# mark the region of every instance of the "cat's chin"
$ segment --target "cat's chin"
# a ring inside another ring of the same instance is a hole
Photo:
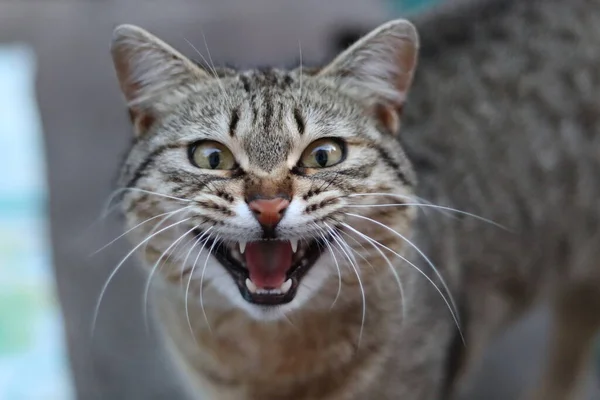
[[[322,239],[314,239],[293,242],[286,240],[275,240],[245,243],[241,245],[237,242],[227,243],[221,243],[215,247],[214,256],[231,277],[243,299],[257,308],[262,319],[272,313],[274,308],[278,308],[292,302],[296,297],[299,288],[304,278],[321,256],[326,246]],[[254,252],[266,259],[265,263],[270,262],[269,257],[276,257],[269,252],[277,253],[277,248],[284,248],[280,252],[284,261],[276,260],[277,266],[266,266],[260,265],[259,271],[253,270],[252,265],[248,262],[250,258],[249,254],[253,246],[258,247]],[[282,263],[287,265],[280,267]]]

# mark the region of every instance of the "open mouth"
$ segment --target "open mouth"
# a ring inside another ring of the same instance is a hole
[[[240,242],[219,243],[215,248],[214,255],[230,274],[237,285],[243,298],[251,303],[261,305],[279,305],[287,303],[293,300],[301,280],[318,259],[326,247],[322,239],[312,239],[308,241],[288,240],[263,240],[244,243]]]

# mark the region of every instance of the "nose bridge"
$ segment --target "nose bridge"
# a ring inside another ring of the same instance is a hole
[[[246,181],[245,186],[245,198],[248,203],[258,199],[269,199],[280,198],[288,200],[291,200],[292,194],[292,181],[289,176],[285,176],[279,179],[273,178],[267,178],[263,179],[259,178],[253,178]]]
[[[247,180],[245,187],[245,197],[249,207],[252,212],[265,231],[272,233],[277,224],[281,221],[286,210],[290,203],[292,196],[292,179],[288,176],[279,177],[279,179],[273,177],[260,179],[255,177]]]

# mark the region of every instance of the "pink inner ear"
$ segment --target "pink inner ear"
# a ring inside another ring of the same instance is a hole
[[[414,71],[417,61],[418,49],[411,44],[406,43],[397,50],[396,56],[398,73],[394,82],[397,90],[404,93],[408,92],[411,84]]]
[[[140,111],[130,108],[129,111],[131,120],[133,124],[136,136],[141,136],[145,134],[151,127],[155,123],[156,119],[153,115],[148,112]]]
[[[134,50],[128,51],[123,45],[115,44],[112,49],[114,65],[119,81],[120,87],[128,102],[132,100],[139,91],[141,89],[139,83],[132,79],[132,63],[135,57],[131,54]]]
[[[402,106],[401,104],[396,107],[393,107],[389,105],[377,104],[374,111],[375,115],[377,119],[387,131],[391,134],[396,134],[400,127],[400,115],[402,110]]]

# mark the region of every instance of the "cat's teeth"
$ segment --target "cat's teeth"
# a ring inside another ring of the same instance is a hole
[[[291,239],[290,242],[293,252],[294,253],[296,253],[298,248],[298,239]]]
[[[246,242],[244,241],[240,241],[242,242],[238,242],[239,246],[239,250],[241,254],[244,254],[246,246]]]
[[[283,283],[279,288],[282,293],[285,294],[289,291],[292,285],[292,281],[293,280],[289,279]]]
[[[246,285],[248,289],[251,293],[255,293],[259,290],[258,289],[254,283],[248,278],[247,278],[245,282]]]
[[[251,293],[256,294],[268,294],[279,295],[288,293],[291,288],[293,280],[289,279],[282,284],[279,288],[275,289],[268,289],[258,288],[248,277],[245,282],[246,286]]]

